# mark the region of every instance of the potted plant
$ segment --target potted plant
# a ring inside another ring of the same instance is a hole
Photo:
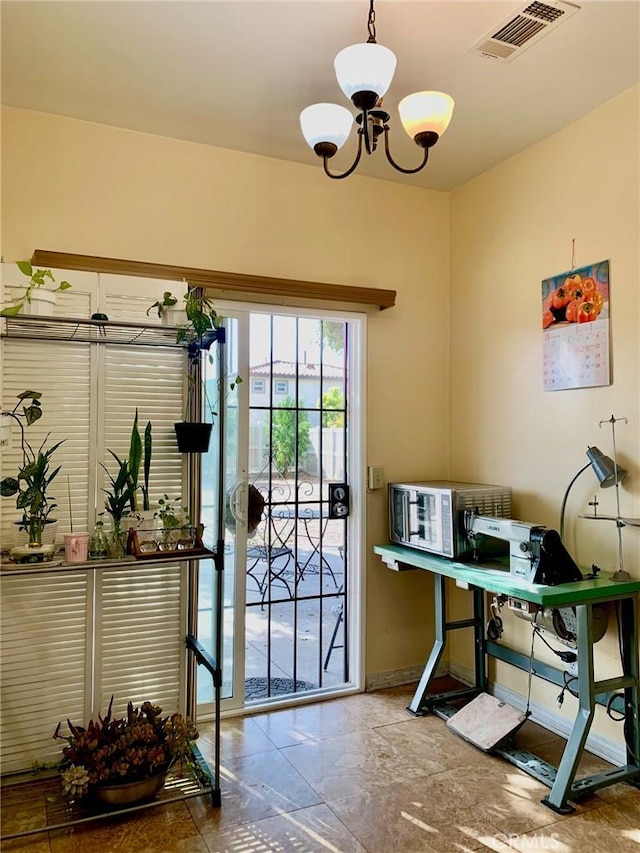
[[[188,415],[193,407],[192,401],[195,393],[196,383],[194,372],[191,368],[187,374],[187,399],[185,407],[185,417],[183,421],[174,423],[178,449],[180,453],[204,453],[208,451],[213,425],[213,420],[216,414],[207,395],[205,382],[201,382],[201,386],[205,403],[209,411],[211,420],[207,421],[194,420],[188,420]]]
[[[105,513],[101,511],[98,515],[90,541],[89,546],[89,558],[93,560],[99,560],[106,559],[109,555],[109,540],[106,532],[104,529],[104,522],[102,517]]]
[[[192,747],[199,734],[193,721],[178,712],[162,717],[162,708],[146,700],[138,709],[128,702],[126,717],[112,718],[113,696],[106,715],[88,723],[87,727],[77,726],[67,720],[70,735],[60,735],[61,722],[52,737],[67,741],[67,745],[63,747],[60,767],[63,790],[71,800],[92,797],[111,806],[125,806],[153,798],[163,785],[168,771],[176,762],[180,762],[180,772],[184,772],[185,763],[199,774],[203,773],[192,758]]]
[[[103,490],[106,494],[105,509],[112,519],[112,529],[109,539],[109,557],[116,559],[123,557],[127,549],[127,531],[122,529],[122,521],[126,516],[139,528],[150,525],[153,517],[150,509],[149,492],[149,481],[152,452],[152,426],[150,420],[146,425],[143,443],[138,428],[138,409],[136,408],[131,434],[128,459],[121,459],[113,450],[107,449],[119,467],[116,474],[112,475],[104,464],[102,467],[109,479],[110,487]],[[138,504],[138,489],[142,491],[142,510]],[[143,483],[139,486],[140,467],[143,463]],[[155,543],[149,535],[149,545],[153,541],[153,547],[146,550],[155,550]]]
[[[142,494],[142,513],[150,513],[149,490],[149,482],[152,453],[152,424],[148,421],[145,430],[143,443],[138,428],[138,411],[136,407],[130,442],[128,465],[131,489],[130,494],[130,504],[131,510],[134,514],[139,512],[137,496],[140,467],[143,463],[143,482],[140,487]],[[140,520],[145,520],[143,515]]]
[[[159,551],[176,550],[187,547],[193,547],[194,541],[193,529],[190,515],[187,507],[182,507],[180,498],[170,498],[166,493],[158,502],[158,508],[153,515],[158,523],[158,529],[157,534]]]
[[[0,312],[0,316],[8,317],[18,315],[22,310],[26,314],[30,314],[46,316],[52,314],[57,298],[56,293],[71,289],[71,284],[63,280],[57,287],[53,288],[46,287],[47,282],[55,283],[54,277],[50,269],[34,269],[29,261],[17,261],[17,267],[29,280],[22,295],[16,298],[13,305],[6,307]]]
[[[6,477],[0,483],[0,495],[9,497],[17,494],[16,507],[23,512],[20,527],[28,532],[28,546],[15,548],[11,551],[16,557],[30,561],[41,561],[51,557],[55,549],[55,545],[43,547],[42,535],[50,514],[58,506],[51,499],[48,493],[49,487],[60,471],[60,465],[51,472],[50,467],[52,456],[64,441],[60,441],[45,450],[48,433],[38,448],[34,449],[26,438],[25,429],[42,417],[41,392],[27,390],[18,395],[18,401],[13,410],[2,414],[13,419],[20,426],[21,440],[22,462],[16,477]],[[18,412],[18,407],[22,404],[22,412]]]
[[[147,316],[151,311],[155,311],[164,325],[171,326],[182,326],[186,324],[187,315],[185,309],[178,304],[179,300],[169,291],[165,291],[161,300],[154,302],[147,310]]]
[[[176,313],[180,312],[182,321],[173,323],[177,326],[176,343],[189,343],[196,342],[200,348],[208,348],[216,337],[216,331],[219,327],[221,320],[215,309],[213,302],[199,289],[189,288],[183,295],[183,305],[179,307],[180,300],[169,291],[164,292],[162,299],[151,304],[147,310],[147,316],[152,311],[157,311],[159,317],[164,320],[170,312],[174,312],[170,317],[171,321],[176,321]]]
[[[128,460],[121,460],[112,450],[108,450],[118,465],[118,471],[115,477],[109,472],[106,466],[102,465],[109,479],[111,488],[102,490],[106,492],[105,509],[112,519],[112,529],[108,544],[108,556],[114,559],[119,559],[124,556],[126,548],[126,536],[121,526],[122,519],[129,514],[132,500],[132,480]]]
[[[217,415],[217,411],[214,407],[207,391],[206,383],[202,380],[201,385],[203,401],[208,413],[209,419],[205,421],[190,421],[185,417],[184,421],[174,423],[179,453],[204,453],[208,450],[213,424]],[[192,399],[196,386],[197,381],[194,377],[194,369],[187,373],[188,385],[187,403],[185,408],[187,413],[192,410]],[[218,395],[218,402],[234,389],[237,385],[242,383],[242,378],[238,375],[228,383],[228,391]],[[221,386],[221,381],[218,379],[218,390]]]
[[[179,453],[204,453],[208,450],[213,423],[216,414],[207,393],[205,382],[201,383],[202,395],[210,415],[210,421],[188,421],[188,415],[192,410],[192,404],[197,383],[199,361],[203,350],[208,351],[214,341],[223,339],[224,330],[220,327],[222,318],[218,314],[211,299],[204,294],[201,289],[189,288],[183,296],[186,323],[177,325],[176,342],[186,344],[188,349],[189,365],[187,373],[188,388],[185,420],[174,423]],[[180,300],[169,291],[165,291],[162,300],[155,301],[147,310],[147,315],[155,309],[162,318],[166,311],[174,309]],[[230,391],[243,380],[238,376],[230,385]]]
[[[178,343],[187,343],[189,356],[189,369],[187,374],[188,386],[186,409],[187,414],[193,410],[193,400],[197,384],[198,369],[202,350],[208,351],[213,343],[224,332],[220,328],[221,318],[216,312],[212,301],[199,290],[189,289],[184,296],[187,325],[178,327],[176,339]],[[186,417],[183,421],[174,424],[179,452],[184,453],[204,453],[208,450],[214,419],[216,414],[207,393],[206,384],[201,382],[202,395],[205,406],[209,409],[210,420],[203,422],[199,420],[191,421]]]

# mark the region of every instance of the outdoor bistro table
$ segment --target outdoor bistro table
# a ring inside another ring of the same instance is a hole
[[[304,560],[299,559],[297,563],[298,580],[304,580],[305,573],[316,574],[326,570],[330,575],[335,587],[339,587],[333,569],[322,550],[323,542],[329,520],[328,507],[324,504],[320,507],[316,504],[290,504],[272,505],[270,514],[273,519],[296,519],[302,521],[310,550]]]

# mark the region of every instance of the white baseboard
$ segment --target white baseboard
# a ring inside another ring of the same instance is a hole
[[[399,670],[379,673],[368,676],[366,680],[365,689],[368,692],[418,682],[423,674],[424,668],[424,664]],[[436,671],[436,677],[448,675],[449,671],[449,664],[445,662],[439,665]]]
[[[547,706],[536,702],[531,702],[529,708],[531,712],[530,719],[546,729],[567,739],[573,727],[573,722]],[[626,751],[623,745],[592,732],[587,736],[586,749],[593,754],[617,766],[626,765]],[[510,689],[490,681],[488,693],[523,712],[526,708],[527,704],[526,697]],[[467,668],[451,663],[450,668],[450,674],[464,683],[471,685],[474,681],[474,673]]]

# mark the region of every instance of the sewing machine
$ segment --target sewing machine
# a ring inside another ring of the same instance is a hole
[[[473,560],[477,562],[479,553],[477,536],[489,536],[509,542],[509,569],[511,574],[531,583],[552,585],[582,580],[582,573],[565,548],[557,531],[542,526],[508,518],[478,515],[474,510],[465,510],[464,517],[465,533],[473,549]]]

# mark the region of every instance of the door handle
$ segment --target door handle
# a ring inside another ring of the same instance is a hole
[[[247,485],[246,481],[240,481],[232,489],[229,499],[229,507],[232,515],[235,520],[243,525],[247,523]]]

